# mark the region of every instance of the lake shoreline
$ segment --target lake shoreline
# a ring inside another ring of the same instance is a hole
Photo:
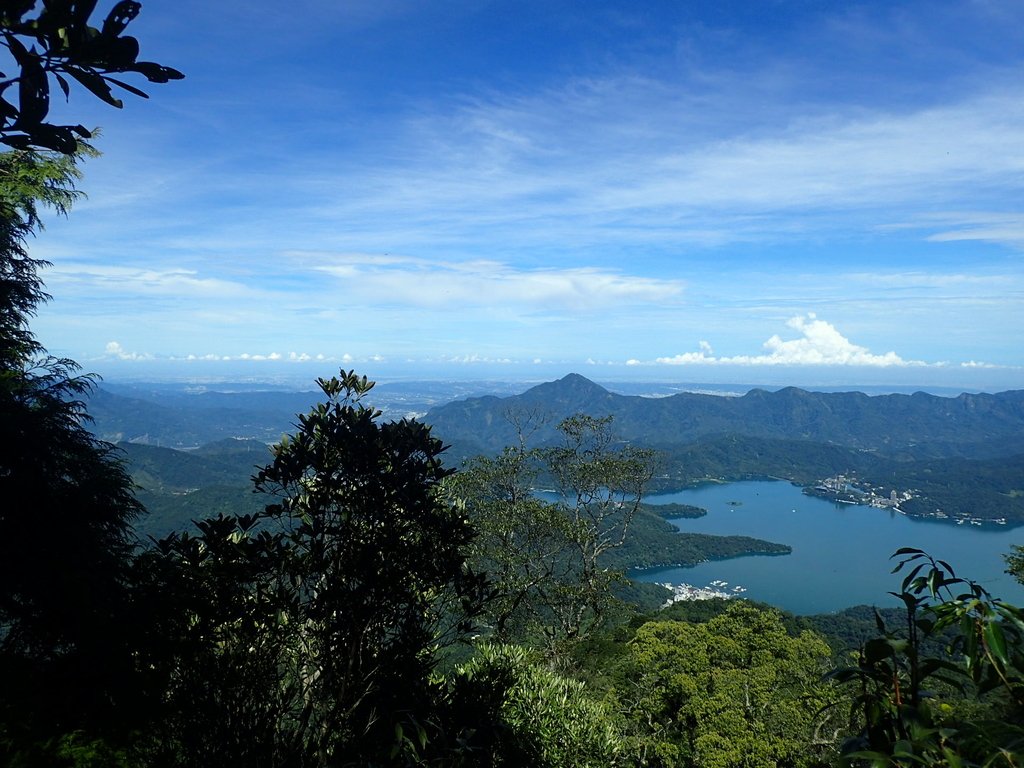
[[[944,521],[919,519],[888,509],[842,504],[804,494],[800,485],[784,479],[705,484],[699,488],[647,497],[646,504],[681,503],[706,509],[708,514],[699,518],[668,519],[681,533],[742,536],[785,543],[791,550],[785,557],[766,557],[753,553],[683,566],[645,566],[627,571],[632,581],[698,584],[721,580],[749,588],[744,597],[777,606],[798,615],[830,614],[857,605],[886,605],[895,600],[889,593],[899,589],[899,579],[890,573],[894,563],[889,557],[900,547],[913,546],[949,561],[960,575],[977,581],[994,595],[1018,603],[1024,602],[1024,588],[1005,574],[1004,556],[1018,540],[1011,526],[925,525]]]

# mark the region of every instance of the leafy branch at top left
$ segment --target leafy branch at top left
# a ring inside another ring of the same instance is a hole
[[[36,13],[37,0],[0,0],[0,44],[9,51],[15,70],[0,72],[0,143],[19,149],[50,149],[66,154],[75,153],[80,139],[91,137],[83,125],[62,125],[49,122],[52,77],[67,100],[70,96],[70,81],[74,80],[104,102],[120,109],[122,101],[114,95],[116,87],[147,99],[147,93],[113,75],[138,73],[153,83],[164,83],[185,77],[178,70],[152,62],[139,60],[139,44],[136,38],[123,34],[129,23],[137,17],[142,5],[134,0],[121,0],[115,4],[99,27],[89,25],[98,0],[43,0],[42,9]]]

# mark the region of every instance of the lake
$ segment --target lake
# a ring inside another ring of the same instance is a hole
[[[831,502],[803,494],[801,488],[780,480],[707,485],[675,493],[646,497],[645,501],[652,504],[678,502],[708,509],[704,518],[672,520],[682,532],[751,536],[792,546],[793,554],[781,556],[752,556],[699,564],[695,567],[649,569],[629,574],[637,581],[683,583],[701,587],[713,581],[727,581],[727,591],[738,585],[746,589],[741,596],[772,604],[797,614],[828,613],[861,603],[888,607],[897,603],[887,592],[899,590],[903,573],[892,574],[891,554],[901,547],[916,547],[950,563],[961,577],[973,579],[996,596],[1024,605],[1024,588],[1004,572],[1003,554],[1009,552],[1012,544],[1024,544],[1024,529],[995,525],[960,525],[911,519],[889,510]]]

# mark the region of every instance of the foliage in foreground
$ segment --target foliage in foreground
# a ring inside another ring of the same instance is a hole
[[[82,397],[93,381],[78,375],[75,362],[48,356],[28,326],[39,304],[48,299],[38,272],[47,263],[29,256],[28,241],[40,228],[39,209],[48,206],[63,214],[76,198],[77,158],[10,151],[0,154],[0,499],[0,639],[0,758],[6,740],[44,740],[55,734],[109,724],[113,699],[130,696],[130,642],[125,632],[111,634],[110,627],[131,626],[132,605],[127,583],[132,540],[130,523],[140,511],[128,475],[113,447],[98,440],[89,432]]]
[[[164,83],[184,77],[178,70],[152,62],[138,60],[140,49],[137,39],[123,33],[139,13],[142,4],[133,0],[121,0],[115,4],[99,27],[89,24],[96,3],[71,0],[45,0],[36,14],[37,0],[21,0],[0,5],[0,45],[7,49],[13,61],[15,74],[3,80],[0,99],[0,142],[19,149],[48,149],[71,155],[79,150],[82,139],[92,137],[83,125],[55,124],[49,121],[51,87],[55,82],[66,99],[71,93],[71,82],[76,82],[102,101],[120,109],[122,103],[114,94],[112,86],[146,98],[146,93],[119,78],[126,73],[140,74],[152,83]]]
[[[596,700],[583,682],[553,671],[538,654],[520,646],[483,644],[470,662],[458,668],[449,683],[453,698],[462,711],[453,721],[459,723],[465,740],[464,760],[467,765],[512,766],[607,768],[628,764],[620,727],[607,706]]]
[[[981,585],[957,576],[950,565],[914,548],[903,548],[893,556],[902,558],[894,571],[909,567],[899,595],[907,611],[904,632],[892,631],[878,618],[879,636],[863,644],[856,666],[835,671],[833,678],[852,685],[855,691],[850,715],[856,730],[841,749],[845,763],[878,766],[1020,766],[1024,748],[1024,610],[991,596]],[[939,656],[923,654],[922,646],[934,637],[948,637],[946,653]]]
[[[466,549],[473,536],[467,519],[438,496],[439,483],[449,472],[440,463],[441,446],[425,425],[410,421],[380,423],[378,412],[359,402],[373,384],[350,373],[319,383],[327,400],[299,419],[298,432],[274,448],[274,461],[255,476],[256,488],[273,499],[262,515],[204,521],[199,536],[173,535],[146,557],[153,599],[162,602],[160,615],[175,623],[163,634],[176,640],[150,663],[162,672],[170,702],[161,736],[169,760],[184,765],[239,764],[361,765],[413,757],[426,743],[441,693],[432,679],[438,645],[464,638],[484,596],[485,582],[466,567]]]

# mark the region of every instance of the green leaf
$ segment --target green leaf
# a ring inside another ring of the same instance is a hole
[[[983,631],[986,644],[990,653],[998,659],[1004,667],[1009,665],[1009,660],[1007,654],[1005,636],[1000,625],[993,621],[989,621],[984,626]]]
[[[902,589],[906,591],[910,582],[911,584],[925,566],[925,563],[919,563],[907,574],[902,583]],[[902,564],[909,561],[904,561]]]
[[[890,557],[890,559],[900,556],[909,555],[913,555],[917,556],[925,554],[924,551],[916,548],[908,547],[902,547],[895,551]]]

